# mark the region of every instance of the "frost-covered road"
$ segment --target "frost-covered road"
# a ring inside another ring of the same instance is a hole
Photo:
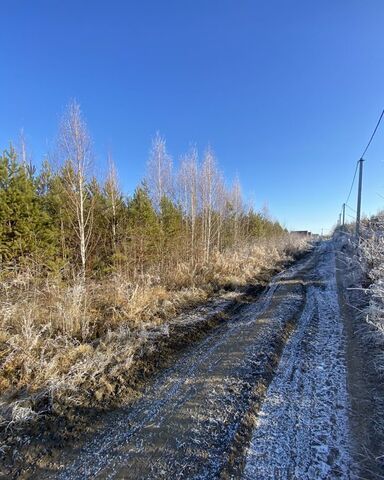
[[[350,444],[348,420],[348,403],[346,379],[345,343],[337,293],[334,252],[325,244],[316,269],[313,273],[314,283],[308,287],[306,303],[295,332],[289,340],[284,350],[277,370],[273,380],[269,387],[257,420],[257,426],[253,434],[248,453],[244,475],[244,479],[318,479],[351,478],[353,469],[349,450]]]
[[[87,440],[80,451],[59,451],[53,460],[35,472],[34,478],[83,479],[93,478],[106,479],[202,479],[225,478],[265,479],[298,479],[351,478],[351,463],[348,450],[350,442],[348,432],[346,382],[342,324],[338,304],[335,275],[335,260],[331,243],[323,243],[310,256],[276,277],[258,300],[244,305],[226,323],[201,342],[185,351],[176,363],[156,377],[135,405],[107,414],[97,434]],[[251,421],[255,413],[257,422],[255,430]]]

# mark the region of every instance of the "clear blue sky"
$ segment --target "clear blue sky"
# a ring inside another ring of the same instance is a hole
[[[349,189],[355,165],[384,106],[384,0],[144,0],[136,1],[64,0],[2,0],[0,38],[0,146],[1,150],[24,129],[34,160],[38,163],[55,136],[58,119],[69,100],[75,97],[81,104],[94,140],[98,164],[102,165],[108,149],[112,151],[125,192],[130,192],[143,176],[151,138],[158,129],[166,138],[169,149],[175,160],[192,142],[202,149],[210,142],[228,180],[238,173],[245,194],[259,209],[267,200],[271,213],[290,228],[320,230],[332,226]],[[382,127],[367,156],[363,210],[374,214],[384,203],[384,131]]]

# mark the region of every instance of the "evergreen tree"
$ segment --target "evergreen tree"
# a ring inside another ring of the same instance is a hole
[[[131,263],[134,273],[139,273],[143,275],[145,271],[149,266],[157,261],[159,256],[160,234],[160,228],[159,221],[150,198],[146,184],[136,189],[133,197],[128,203],[127,216],[128,214],[128,232],[129,250],[131,254]]]
[[[38,257],[40,262],[49,267],[56,254],[55,245],[55,230],[52,219],[48,212],[44,207],[44,203],[38,193],[37,181],[33,178],[31,170],[27,170],[26,166],[19,164],[17,160],[15,150],[11,147],[9,151],[5,151],[0,158],[0,254],[2,262],[11,262],[17,265],[33,257]]]
[[[93,215],[93,220],[88,249],[88,269],[99,273],[109,271],[112,260],[112,254],[108,240],[108,233],[107,202],[103,191],[96,178],[94,176],[89,183],[87,190],[87,194],[88,202],[92,203]]]
[[[162,236],[162,244],[161,249],[163,254],[162,256],[163,264],[165,258],[173,259],[172,255],[181,252],[183,247],[181,240],[183,232],[183,217],[181,208],[177,207],[167,196],[163,196],[160,202],[160,220]],[[169,258],[166,256],[171,254]]]

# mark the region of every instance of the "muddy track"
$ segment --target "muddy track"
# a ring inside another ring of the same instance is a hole
[[[98,433],[89,438],[80,450],[63,449],[36,470],[29,478],[83,479],[88,478],[162,479],[177,478],[235,478],[241,476],[245,463],[247,445],[250,439],[254,422],[251,413],[255,413],[261,404],[272,378],[285,343],[301,316],[306,303],[308,289],[316,280],[314,272],[322,252],[316,251],[276,277],[257,301],[247,304],[233,313],[230,319],[203,340],[183,353],[175,364],[163,371],[150,382],[141,399],[129,408],[122,408],[108,414],[103,418]]]

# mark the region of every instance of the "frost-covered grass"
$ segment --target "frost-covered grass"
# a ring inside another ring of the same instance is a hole
[[[365,305],[361,312],[364,323],[361,333],[367,346],[375,351],[375,369],[380,378],[384,381],[384,212],[363,222],[362,234],[359,242],[349,233],[338,238],[337,240],[346,253],[344,259],[348,264],[348,273],[350,277],[350,288],[358,290],[364,294]]]
[[[382,213],[363,222],[362,235],[358,243],[351,232],[336,236],[336,241],[344,254],[342,258],[345,263],[344,277],[348,288],[348,299],[358,318],[356,333],[360,339],[369,370],[369,374],[374,377],[373,382],[377,391],[371,391],[373,406],[373,426],[377,442],[379,438],[384,438],[384,424],[382,420],[384,413],[384,400],[379,392],[384,384],[384,214]]]
[[[369,295],[369,302],[364,312],[366,320],[366,327],[364,333],[364,337],[367,343],[371,344],[375,352],[375,359],[374,366],[379,378],[381,382],[384,382],[384,215],[380,215],[372,221],[367,224],[364,233],[364,237],[361,243],[360,248],[363,269],[367,276],[369,285],[366,290]],[[380,428],[384,428],[383,424]]]
[[[168,322],[184,309],[201,303],[223,287],[245,285],[266,269],[273,269],[307,247],[306,240],[289,235],[214,255],[209,265],[194,265],[193,272],[188,265],[177,264],[165,281],[149,275],[139,283],[133,284],[121,275],[115,275],[102,281],[73,282],[70,286],[56,279],[45,280],[32,278],[28,273],[11,277],[0,284],[0,415],[0,422],[22,423],[35,417],[36,412],[59,411],[62,405],[97,406],[135,395],[134,389],[127,387],[127,378],[137,362],[157,350],[157,340],[168,335]],[[140,375],[145,375],[146,365],[142,362]]]

